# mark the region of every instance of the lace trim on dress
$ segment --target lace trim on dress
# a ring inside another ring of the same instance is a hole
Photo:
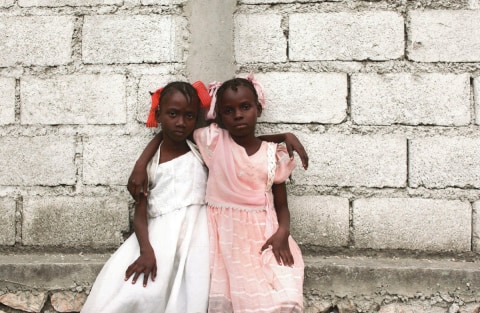
[[[207,204],[208,206],[220,209],[230,209],[241,210],[245,211],[258,212],[265,211],[267,207],[261,206],[243,206],[235,205],[224,203],[219,203],[211,202],[207,200]]]
[[[276,170],[276,160],[275,156],[276,152],[277,144],[269,142],[268,144],[267,151],[267,176],[268,174],[267,180],[267,184],[266,189],[268,192],[271,188],[273,184]]]

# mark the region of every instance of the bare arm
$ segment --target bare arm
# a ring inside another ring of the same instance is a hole
[[[137,161],[128,180],[127,188],[131,195],[136,199],[142,192],[145,197],[148,193],[148,179],[146,169],[148,163],[152,158],[155,154],[159,146],[163,139],[163,135],[161,131],[149,142]]]
[[[293,151],[297,152],[301,160],[303,168],[308,169],[308,163],[309,159],[307,154],[303,146],[297,137],[297,136],[292,133],[282,133],[278,134],[268,135],[263,135],[258,137],[263,141],[267,141],[277,143],[281,143],[285,142],[288,153],[291,158],[293,157]]]
[[[126,282],[133,274],[132,284],[135,284],[140,274],[144,273],[143,286],[145,287],[148,281],[148,277],[151,275],[152,282],[156,280],[157,270],[156,260],[154,252],[149,240],[148,233],[147,206],[147,199],[144,195],[140,194],[135,205],[134,230],[140,247],[140,256],[127,268],[125,276]]]
[[[268,239],[262,247],[262,251],[266,249],[271,245],[275,257],[278,263],[287,266],[291,266],[295,263],[290,249],[288,239],[290,235],[290,213],[288,208],[286,187],[285,183],[281,183],[272,185],[272,189],[274,200],[274,204],[277,216],[279,227],[277,231]]]

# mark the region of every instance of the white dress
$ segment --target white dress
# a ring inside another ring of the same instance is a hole
[[[195,146],[189,142],[192,151],[165,163],[159,164],[160,148],[147,168],[149,176],[150,190],[148,200],[148,230],[150,242],[155,252],[157,264],[157,276],[154,282],[149,278],[147,286],[143,288],[143,273],[138,278],[136,284],[131,284],[132,276],[128,282],[124,280],[127,267],[139,257],[139,245],[135,234],[131,235],[108,260],[97,277],[81,313],[176,313],[207,312],[209,288],[210,283],[208,233],[206,207],[204,202],[207,172]]]

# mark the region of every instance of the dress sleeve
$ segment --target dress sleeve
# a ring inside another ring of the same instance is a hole
[[[273,183],[281,183],[285,182],[292,172],[296,165],[295,161],[289,157],[287,150],[285,146],[278,144],[276,152],[276,167],[274,179]]]
[[[208,164],[217,145],[220,133],[220,129],[216,123],[212,123],[211,125],[194,130],[194,135],[193,135],[195,142],[197,145],[203,159]]]

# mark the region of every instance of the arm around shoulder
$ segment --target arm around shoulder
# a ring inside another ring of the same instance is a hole
[[[155,154],[163,139],[163,135],[161,131],[149,142],[144,150],[136,162],[131,174],[128,180],[127,188],[131,195],[136,199],[142,193],[146,196],[148,192],[148,177],[146,169],[148,163],[152,158]]]
[[[301,160],[303,168],[307,170],[309,160],[308,155],[305,149],[296,135],[292,133],[288,132],[284,133],[269,135],[263,135],[258,137],[264,141],[268,141],[276,143],[285,143],[288,153],[291,158],[294,156],[293,151],[297,152]]]

